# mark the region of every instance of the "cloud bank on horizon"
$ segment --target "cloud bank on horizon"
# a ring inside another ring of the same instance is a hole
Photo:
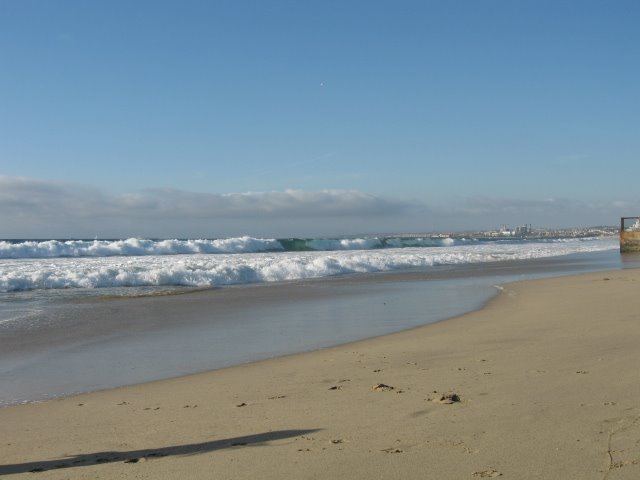
[[[483,197],[462,198],[458,203],[444,206],[430,206],[422,203],[382,197],[355,190],[331,190],[311,191],[295,190],[235,193],[205,193],[163,188],[156,188],[127,193],[112,193],[91,186],[21,177],[0,176],[0,238],[84,238],[96,236],[107,238],[132,236],[162,238],[222,237],[244,235],[280,237],[295,236],[322,236],[375,233],[426,232],[441,230],[463,230],[468,224],[480,228],[493,228],[502,223],[534,223],[538,226],[572,226],[556,222],[568,216],[576,219],[574,226],[583,225],[586,218],[602,219],[598,224],[615,225],[620,215],[640,207],[640,203],[615,202],[587,204],[566,199],[518,200]]]

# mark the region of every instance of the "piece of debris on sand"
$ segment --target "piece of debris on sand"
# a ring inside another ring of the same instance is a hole
[[[394,390],[394,387],[381,383],[375,385],[371,388],[375,391],[389,391]]]
[[[450,404],[457,403],[461,401],[459,394],[453,392],[449,392],[442,395],[438,398],[437,396],[434,400],[435,402],[443,404]]]

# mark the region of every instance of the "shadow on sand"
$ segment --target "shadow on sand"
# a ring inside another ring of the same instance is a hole
[[[82,454],[55,460],[38,461],[16,464],[0,465],[0,475],[5,475],[29,472],[41,472],[50,470],[117,462],[136,463],[141,459],[175,456],[194,455],[233,447],[250,446],[256,446],[270,441],[294,437],[319,431],[319,429],[308,429],[304,430],[281,430],[199,443],[150,449],[126,451],[111,451]]]

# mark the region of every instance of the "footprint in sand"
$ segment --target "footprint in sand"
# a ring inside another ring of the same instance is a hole
[[[474,472],[472,475],[475,477],[486,478],[493,478],[501,476],[503,474],[493,469],[486,469],[488,470]]]
[[[380,451],[387,453],[393,454],[398,453],[403,453],[405,452],[401,449],[397,448],[386,448],[388,449],[383,449]]]

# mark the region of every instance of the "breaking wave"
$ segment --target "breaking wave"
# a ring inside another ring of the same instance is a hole
[[[48,240],[0,241],[0,259],[35,258],[96,257],[195,254],[217,254],[298,251],[362,250],[368,249],[445,246],[455,244],[454,240],[447,238],[424,238],[376,237],[329,239],[268,239],[243,236],[243,237],[220,239],[192,239],[184,240],[174,239],[160,240],[131,238],[123,240]]]
[[[284,250],[282,246],[276,239],[261,239],[246,236],[235,238],[209,240],[205,239],[189,240],[179,240],[175,239],[159,240],[131,238],[124,240],[67,240],[23,241],[16,242],[0,241],[0,258],[46,258],[71,257],[145,256],[152,255],[203,254],[242,253]]]
[[[299,238],[277,239],[242,236],[242,237],[218,239],[169,239],[161,240],[132,238],[120,240],[36,240],[0,241],[0,259],[27,259],[132,256],[145,256],[199,254],[237,254],[271,252],[342,251],[399,248],[425,248],[494,243],[521,244],[525,240],[517,239],[487,239],[436,237],[392,237],[330,238]],[[537,242],[562,243],[576,239],[550,239]]]
[[[0,260],[0,291],[4,292],[43,289],[90,288],[157,286],[185,286],[204,287],[315,278],[354,273],[365,273],[424,268],[440,265],[470,264],[487,262],[550,257],[577,253],[610,250],[618,247],[616,238],[582,240],[571,239],[560,241],[519,241],[491,242],[436,239],[440,248],[425,248],[425,244],[409,246],[397,239],[386,239],[387,245],[382,247],[375,242],[381,239],[323,240],[305,240],[298,250],[285,251],[285,247],[279,240],[266,240],[242,237],[228,240],[151,241],[135,240],[104,242],[29,242],[13,244],[16,248],[26,249],[32,258],[13,258]],[[46,257],[47,248],[53,248],[53,252],[45,260],[34,256]],[[94,252],[92,259],[89,254],[81,255],[79,251]],[[403,248],[390,247],[397,240]],[[2,242],[1,247],[6,249],[8,242]],[[419,239],[408,239],[419,243]]]

